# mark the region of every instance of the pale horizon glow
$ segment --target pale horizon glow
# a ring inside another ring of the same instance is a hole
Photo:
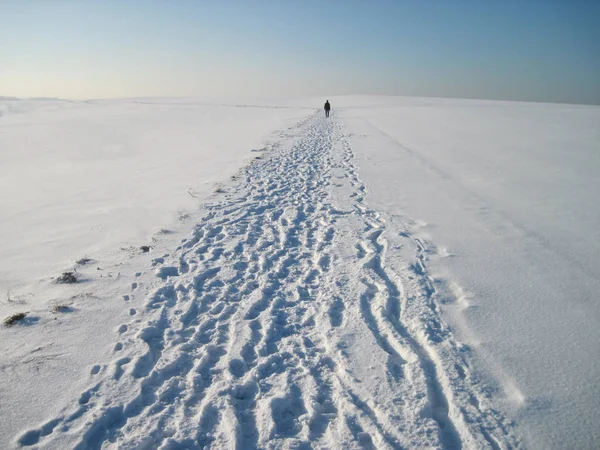
[[[93,98],[191,96],[300,97],[351,94],[421,96],[600,104],[600,26],[600,3],[583,0],[566,2],[473,1],[441,2],[384,1],[278,2],[272,0],[211,2],[186,0],[171,2],[158,0],[134,1],[0,0],[0,96],[88,99]]]

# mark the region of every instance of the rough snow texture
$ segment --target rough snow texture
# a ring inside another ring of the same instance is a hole
[[[395,272],[386,267],[387,221],[368,205],[365,186],[354,167],[352,149],[336,122],[314,119],[306,126],[299,141],[287,149],[255,163],[244,173],[244,179],[224,200],[211,207],[189,240],[163,262],[157,262],[157,278],[145,300],[145,320],[121,326],[115,359],[90,376],[91,385],[73,405],[41,427],[21,434],[19,444],[56,447],[99,448],[106,442],[117,448],[201,448],[205,446],[246,448],[308,445],[345,448],[376,447],[511,447],[518,444],[501,415],[490,408],[489,399],[471,376],[467,350],[455,342],[453,335],[440,318],[434,301],[435,287],[425,265],[426,246],[404,230],[397,244],[413,247],[413,257]]]
[[[218,189],[217,183],[226,181],[245,163],[279,137],[275,132],[293,125],[315,110],[296,107],[213,105],[199,101],[113,100],[74,102],[56,100],[20,101],[0,101],[0,147],[2,159],[0,166],[0,243],[3,253],[0,263],[0,291],[39,304],[45,299],[44,286],[39,286],[39,281],[73,269],[75,262],[85,257],[102,262],[103,267],[120,259],[122,255],[143,245],[151,245],[167,230],[176,230],[186,220],[196,218],[197,205]]]
[[[429,269],[447,300],[441,307],[459,333],[461,342],[472,347],[478,368],[498,379],[498,405],[512,410],[529,448],[600,448],[600,389],[597,381],[600,375],[600,209],[598,199],[600,191],[600,108],[572,105],[420,99],[363,99],[367,107],[358,108],[359,98],[337,116],[353,134],[352,141],[362,178],[369,188],[372,206],[390,217],[391,221],[407,225],[413,234],[438,249],[430,253]]]
[[[595,448],[599,437],[594,421],[598,408],[597,325],[597,242],[594,238],[599,219],[591,190],[599,187],[592,168],[597,159],[598,130],[591,126],[600,116],[598,108],[424,99],[333,98],[334,116],[326,121],[320,113],[279,134],[279,139],[203,204],[192,232],[178,231],[162,236],[147,254],[130,255],[102,272],[114,275],[100,278],[94,265],[82,264],[79,271],[85,282],[67,286],[46,285],[47,293],[68,309],[55,312],[33,307],[23,323],[0,329],[3,359],[0,363],[0,443],[3,447],[64,448],[190,448],[382,448]],[[572,216],[589,247],[576,244],[567,231]],[[579,257],[577,264],[568,264],[570,252]],[[572,143],[566,157],[560,142]],[[551,243],[562,239],[576,248]],[[544,197],[553,185],[554,199]]]

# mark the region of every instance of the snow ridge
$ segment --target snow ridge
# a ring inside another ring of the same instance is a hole
[[[144,311],[131,310],[133,321],[118,328],[114,362],[92,368],[89,389],[60,415],[16,437],[17,445],[45,448],[137,448],[141,449],[266,448],[518,448],[522,445],[503,415],[492,407],[485,389],[471,372],[467,348],[456,341],[452,331],[440,318],[436,282],[427,271],[428,244],[412,236],[408,228],[399,230],[367,203],[368,189],[357,174],[352,148],[341,122],[334,116],[326,121],[318,115],[303,123],[288,143],[245,168],[242,180],[230,189],[223,200],[207,207],[207,214],[175,252],[153,261],[155,276],[146,283],[134,283],[129,299],[148,286]],[[387,262],[392,236],[412,251],[412,260]]]

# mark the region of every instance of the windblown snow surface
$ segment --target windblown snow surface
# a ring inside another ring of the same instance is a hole
[[[1,226],[21,233],[12,246],[21,252],[2,258],[3,273],[10,273],[12,290],[1,308],[5,314],[28,310],[27,319],[0,329],[0,446],[4,448],[151,449],[255,448],[416,449],[598,448],[600,441],[599,343],[600,214],[596,199],[600,191],[600,107],[381,97],[333,97],[333,115],[327,120],[311,106],[323,100],[264,105],[208,104],[190,100],[114,101],[98,104],[6,101],[0,123],[0,145],[15,181],[47,151],[81,142],[66,155],[80,154],[88,172],[110,165],[112,157],[138,157],[145,177],[127,185],[112,204],[106,190],[96,189],[90,203],[111,210],[99,235],[117,228],[119,237],[94,248],[85,247],[85,229],[98,211],[72,210],[90,199],[85,182],[70,184],[74,197],[61,197],[63,208],[23,198],[4,181]],[[37,230],[63,238],[73,253],[79,244],[90,261],[74,263],[79,283],[60,286],[44,270],[69,269],[51,260],[53,239],[34,240]],[[139,210],[146,187],[154,192],[153,205],[161,214],[140,216],[142,234],[130,219],[122,230],[111,220]],[[190,149],[215,147],[220,134],[228,144],[202,164]],[[86,179],[65,157],[64,175]],[[149,145],[154,165],[145,165],[143,152],[130,153]],[[185,218],[152,235],[186,207]],[[152,237],[147,254],[137,251],[143,236]],[[209,186],[193,176],[196,171],[211,176]],[[66,226],[64,208],[74,224]]]

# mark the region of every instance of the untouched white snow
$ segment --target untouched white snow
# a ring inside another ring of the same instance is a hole
[[[182,99],[120,100],[87,103],[51,101],[0,100],[1,198],[0,287],[11,292],[0,306],[3,314],[29,310],[29,317],[15,325],[0,327],[0,447],[73,448],[469,448],[597,448],[599,443],[598,318],[600,215],[596,197],[600,190],[600,107],[384,97],[332,97],[333,114],[329,121],[313,110],[322,100],[263,105],[221,104]],[[51,279],[85,255],[94,261],[76,266],[80,283],[58,286]],[[139,245],[152,245],[150,253],[140,253]]]

